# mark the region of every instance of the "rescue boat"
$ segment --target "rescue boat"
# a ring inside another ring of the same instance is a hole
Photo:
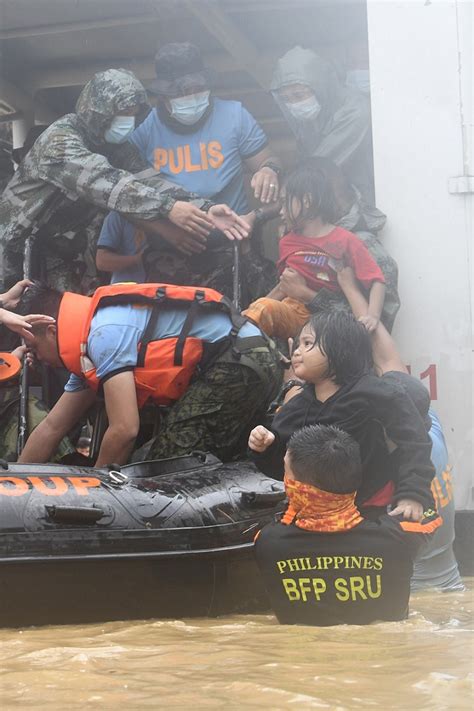
[[[195,453],[189,456],[109,468],[95,468],[47,464],[29,465],[1,462],[0,483],[0,626],[13,626],[93,622],[120,619],[208,616],[268,609],[268,601],[253,558],[253,540],[257,530],[285,508],[284,484],[264,476],[249,462],[222,463],[210,454]]]

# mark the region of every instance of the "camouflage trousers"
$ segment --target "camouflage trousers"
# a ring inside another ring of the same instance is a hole
[[[214,289],[233,300],[233,251],[224,242],[224,247],[220,249],[208,249],[204,253],[190,257],[185,256],[166,244],[158,248],[150,249],[145,259],[145,265],[147,273],[146,280],[150,282],[158,282],[196,286],[201,286]],[[267,294],[277,283],[276,265],[253,250],[246,254],[242,254],[240,266],[241,282],[241,302],[242,308],[246,307],[253,301]]]
[[[95,214],[91,218],[87,225],[81,229],[79,234],[69,239],[66,235],[56,234],[52,236],[39,232],[34,239],[29,270],[30,278],[40,280],[61,291],[71,291],[77,293],[89,294],[101,284],[95,264],[96,243],[99,235],[104,216],[102,212],[95,210]],[[3,245],[3,286],[5,290],[24,277],[24,245],[14,244]]]
[[[232,362],[231,349],[221,356],[203,373],[199,375],[182,398],[172,406],[162,420],[157,436],[134,454],[133,460],[164,458],[184,455],[196,450],[210,452],[223,461],[227,461],[245,452],[249,433],[252,428],[261,422],[270,403],[278,391],[282,376],[279,354],[272,344],[245,350],[241,360]],[[242,364],[243,360],[252,363],[252,368]]]
[[[0,458],[9,461],[16,461],[17,457],[17,445],[19,404],[18,387],[13,388],[2,388],[0,395]],[[30,396],[28,402],[28,424],[29,434],[33,431],[48,414],[48,410],[44,404],[36,397]],[[50,461],[57,462],[64,456],[76,452],[68,438],[64,438],[60,443],[54,456]]]

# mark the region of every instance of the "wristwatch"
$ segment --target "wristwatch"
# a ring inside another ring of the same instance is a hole
[[[254,211],[255,216],[255,220],[254,225],[255,227],[260,225],[266,222],[267,220],[266,216],[262,208],[256,208]]]
[[[278,177],[280,177],[283,171],[281,167],[277,164],[271,161],[268,161],[262,165],[261,168],[266,167],[270,168],[272,170],[276,173]]]

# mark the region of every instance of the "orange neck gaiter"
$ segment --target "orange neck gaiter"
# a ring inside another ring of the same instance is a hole
[[[356,493],[338,494],[324,491],[314,486],[290,479],[285,477],[284,482],[289,502],[289,506],[283,517],[281,522],[287,525],[295,522],[296,526],[306,530],[318,532],[334,532],[350,530],[364,520],[354,503]]]

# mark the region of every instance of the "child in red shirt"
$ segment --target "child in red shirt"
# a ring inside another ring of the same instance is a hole
[[[283,204],[280,214],[287,228],[292,230],[280,240],[278,267],[281,281],[267,296],[252,303],[244,314],[258,324],[268,335],[283,339],[296,336],[312,314],[308,306],[322,287],[333,292],[340,291],[336,273],[343,267],[351,266],[361,288],[368,296],[368,307],[367,314],[359,318],[370,332],[376,329],[382,311],[385,293],[385,280],[381,270],[361,240],[354,234],[333,224],[338,218],[338,206],[333,187],[321,169],[309,161],[288,176],[284,187]]]

